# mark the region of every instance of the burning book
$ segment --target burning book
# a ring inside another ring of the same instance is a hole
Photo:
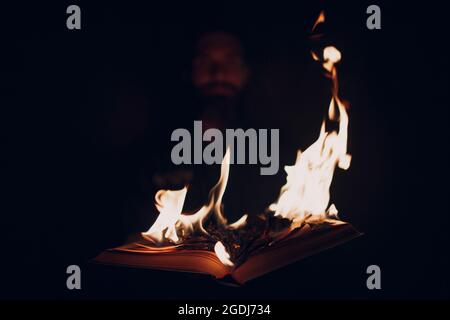
[[[153,242],[144,238],[135,242],[103,252],[94,260],[99,263],[110,264],[133,267],[208,274],[219,280],[229,276],[237,283],[242,284],[257,277],[321,251],[339,245],[360,235],[350,224],[335,219],[326,219],[305,221],[291,230],[292,226],[286,226],[287,222],[282,219],[276,222],[271,221],[269,215],[262,215],[255,218],[264,226],[264,231],[256,236],[252,231],[244,228],[226,232],[218,230],[212,231],[209,237],[198,237],[187,240],[180,244],[169,245],[161,247],[155,246]],[[275,230],[281,226],[283,226],[282,230]]]
[[[332,96],[328,111],[328,120],[338,122],[338,130],[328,131],[323,121],[318,139],[303,152],[299,151],[294,166],[286,166],[287,182],[281,189],[279,197],[264,213],[251,217],[244,215],[235,223],[228,223],[223,210],[222,199],[227,185],[230,167],[230,149],[226,153],[222,160],[219,182],[211,189],[207,203],[194,213],[183,213],[183,207],[188,188],[177,190],[161,190],[157,192],[155,198],[159,216],[149,230],[141,234],[140,240],[101,253],[94,261],[99,263],[177,271],[206,273],[220,279],[230,275],[237,283],[242,283],[310,255],[343,243],[360,235],[351,225],[338,219],[336,206],[330,203],[330,187],[336,166],[344,170],[349,169],[351,157],[347,152],[347,139],[348,117],[346,107],[338,95],[337,71],[335,65],[341,58],[340,52],[331,45],[323,49],[322,58],[315,52],[311,53],[314,59],[323,63],[323,67],[332,80]],[[322,13],[319,22],[325,21]]]

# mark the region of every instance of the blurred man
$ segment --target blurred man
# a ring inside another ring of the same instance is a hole
[[[178,121],[177,126],[188,129],[192,128],[193,120],[201,120],[203,130],[214,128],[220,129],[245,127],[247,123],[242,101],[243,93],[249,78],[249,69],[245,61],[243,49],[237,37],[229,33],[223,32],[206,32],[199,37],[196,44],[191,68],[191,83],[194,90],[194,98],[183,106],[186,114]],[[155,175],[154,182],[160,188],[172,186],[180,187],[192,181],[195,168],[189,166],[170,168],[169,172]]]
[[[197,44],[196,53],[192,64],[193,69],[192,80],[195,87],[200,90],[204,96],[221,96],[231,98],[241,91],[247,82],[248,74],[248,69],[245,63],[243,56],[242,48],[237,38],[230,34],[222,32],[210,32],[203,35],[199,40]]]
[[[244,89],[248,81],[249,74],[249,70],[244,59],[244,55],[242,47],[238,39],[234,36],[228,33],[222,32],[209,32],[203,34],[197,42],[195,55],[192,62],[192,83],[197,91],[202,107],[200,118],[203,122],[204,129],[213,128],[223,129],[229,126],[234,127],[235,124],[243,110],[238,110],[239,100]]]

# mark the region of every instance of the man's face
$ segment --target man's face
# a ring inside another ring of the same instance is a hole
[[[193,61],[193,83],[195,87],[199,89],[202,95],[207,97],[214,96],[232,97],[241,91],[246,82],[248,72],[242,57],[242,50],[238,41],[235,37],[228,33],[206,33],[199,41],[197,47],[197,53]]]

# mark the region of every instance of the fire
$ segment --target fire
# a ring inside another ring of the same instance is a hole
[[[159,215],[157,219],[147,232],[142,233],[143,237],[157,244],[163,245],[168,242],[173,243],[178,243],[181,241],[178,235],[186,236],[195,232],[199,232],[204,234],[208,234],[203,225],[204,220],[213,212],[218,223],[225,228],[232,229],[236,229],[242,227],[246,224],[247,215],[243,215],[239,220],[231,224],[228,223],[222,212],[222,199],[225,191],[229,176],[230,152],[228,148],[221,165],[220,177],[217,183],[210,191],[208,203],[193,214],[182,214],[183,207],[188,188],[184,187],[183,189],[174,191],[170,190],[160,190],[156,193],[155,200]]]
[[[330,73],[333,84],[332,96],[328,111],[329,120],[339,121],[339,132],[334,131],[330,132],[325,132],[325,121],[323,121],[318,139],[308,148],[304,152],[298,151],[295,165],[284,167],[287,174],[287,182],[282,188],[277,202],[268,207],[277,215],[296,221],[300,221],[308,217],[323,218],[337,214],[337,209],[333,204],[328,208],[330,197],[329,190],[336,166],[345,170],[349,168],[351,156],[347,154],[347,139],[348,117],[345,106],[338,96],[337,70],[334,65],[341,60],[341,53],[334,47],[330,46],[323,49],[323,67]],[[339,118],[337,118],[336,105],[338,110]]]
[[[325,16],[324,11],[321,11],[317,19],[312,28],[312,31],[314,31],[318,25],[324,22],[325,22]]]
[[[181,214],[187,190],[187,186],[182,189],[177,191],[165,190],[159,190],[155,196],[156,206],[160,214],[155,222],[147,232],[142,234],[146,237],[161,243],[166,239],[172,242],[177,243],[179,240],[177,233],[177,225],[182,215]]]
[[[321,219],[337,215],[337,210],[334,204],[329,205],[330,199],[330,187],[336,166],[344,170],[349,169],[351,157],[347,152],[347,130],[349,121],[345,105],[338,96],[338,85],[336,65],[341,59],[341,53],[334,46],[329,46],[323,49],[322,56],[312,51],[313,59],[321,62],[328,75],[332,80],[332,96],[328,110],[328,120],[339,122],[338,131],[326,131],[325,119],[322,123],[318,139],[304,151],[298,151],[296,160],[294,165],[284,167],[287,174],[286,184],[282,187],[277,201],[269,206],[274,215],[292,220],[291,229],[295,228],[298,223],[308,218]],[[155,199],[159,215],[156,221],[147,232],[141,233],[144,237],[157,245],[178,244],[182,242],[184,237],[195,233],[208,234],[204,227],[205,220],[213,214],[218,225],[227,230],[234,230],[244,227],[247,221],[247,215],[244,215],[237,221],[229,225],[223,211],[222,200],[228,183],[230,160],[230,150],[228,149],[221,164],[220,177],[216,185],[211,189],[207,203],[199,210],[193,214],[183,214],[183,206],[188,190],[187,186],[180,190],[161,190],[157,192]],[[229,254],[221,241],[216,240],[214,251],[221,262],[225,265],[230,267],[234,266]],[[325,21],[325,16],[322,11],[313,28]]]
[[[222,242],[218,241],[215,245],[214,250],[216,254],[219,259],[225,266],[232,267],[234,266],[234,263],[230,260],[230,256]]]

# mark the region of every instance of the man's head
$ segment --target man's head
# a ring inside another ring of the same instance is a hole
[[[200,92],[204,97],[213,97],[215,96],[229,98],[233,97],[241,91],[246,84],[248,76],[248,69],[244,60],[242,48],[238,39],[231,34],[223,32],[209,32],[202,35],[199,39],[197,43],[195,56],[193,60],[192,73],[192,78],[193,84]]]

